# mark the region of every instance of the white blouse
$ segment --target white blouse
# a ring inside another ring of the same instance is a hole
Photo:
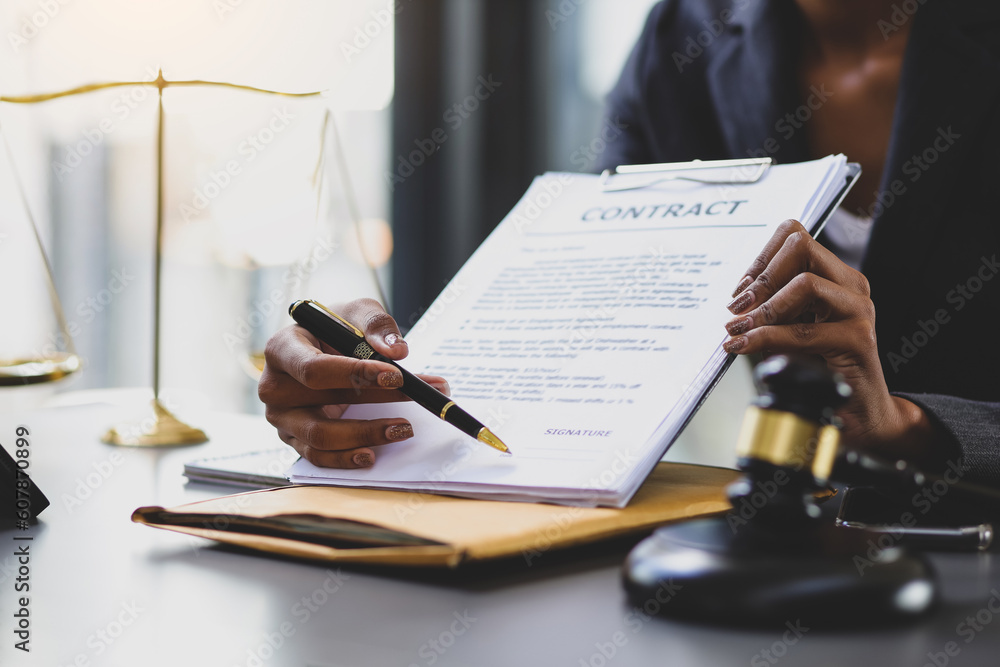
[[[860,217],[853,214],[842,207],[838,207],[833,213],[824,228],[820,237],[821,242],[846,264],[859,271],[869,240],[872,227],[872,219],[868,217]]]

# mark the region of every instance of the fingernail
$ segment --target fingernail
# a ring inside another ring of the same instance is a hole
[[[730,321],[726,326],[727,332],[732,336],[736,336],[746,332],[752,327],[752,319],[748,316],[736,320]]]
[[[723,348],[726,353],[735,353],[744,347],[747,341],[746,336],[739,336],[724,343]]]
[[[744,291],[741,295],[732,301],[727,307],[733,314],[737,314],[743,311],[753,303],[754,295],[752,291]]]
[[[414,435],[412,427],[409,423],[401,424],[392,425],[386,428],[386,436],[389,441],[398,441],[410,438]]]
[[[432,385],[439,391],[447,396],[451,396],[451,392],[450,385],[446,382],[441,383],[437,383]]]
[[[374,461],[372,454],[365,452],[358,452],[352,458],[352,460],[357,467],[369,467],[373,465]]]
[[[735,297],[746,289],[751,283],[753,279],[749,276],[745,276],[736,287],[731,296]]]
[[[385,335],[384,339],[387,345],[391,347],[398,344],[402,345],[406,345],[406,341],[394,333],[390,333]]]
[[[378,374],[377,379],[377,384],[382,387],[391,388],[397,388],[403,386],[404,382],[401,372],[397,371],[383,371]]]

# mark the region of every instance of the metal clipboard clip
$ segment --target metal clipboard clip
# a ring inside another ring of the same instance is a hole
[[[770,157],[759,158],[732,159],[709,161],[695,160],[691,162],[665,163],[637,165],[621,165],[615,168],[605,169],[600,176],[600,184],[602,192],[615,192],[641,189],[665,182],[678,180],[712,185],[749,184],[757,182],[773,163]],[[615,185],[611,182],[614,176],[634,174],[666,174],[642,182],[620,185]],[[715,169],[731,169],[736,172],[735,176],[731,174],[724,178],[717,178],[692,176],[688,172]]]

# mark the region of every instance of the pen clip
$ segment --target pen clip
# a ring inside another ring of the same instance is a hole
[[[342,324],[360,338],[364,339],[364,333],[351,323],[342,317],[332,311],[319,302],[312,300],[306,300],[306,302],[314,305]]]

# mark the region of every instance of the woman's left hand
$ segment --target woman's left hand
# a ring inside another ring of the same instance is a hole
[[[870,448],[874,453],[916,461],[929,459],[934,438],[933,427],[923,410],[911,402],[889,394],[878,353],[875,329],[875,313],[867,277],[842,262],[829,250],[813,239],[798,221],[789,220],[782,223],[741,280],[728,307],[735,316],[725,327],[732,337],[723,345],[726,352],[742,354],[806,353],[821,356],[830,370],[841,374],[852,387],[853,394],[848,404],[837,413],[843,420],[842,438],[847,446]]]

